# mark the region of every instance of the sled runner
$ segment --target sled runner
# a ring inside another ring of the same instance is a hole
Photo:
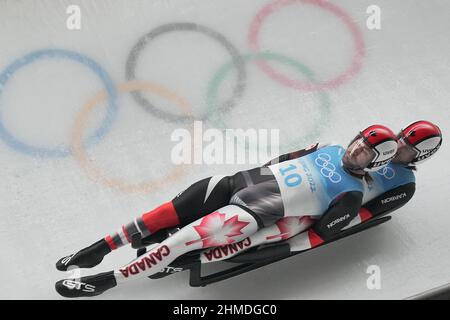
[[[202,263],[200,259],[200,254],[201,250],[192,251],[178,258],[167,267],[156,274],[148,277],[151,279],[157,279],[165,277],[171,274],[187,270],[191,271],[189,285],[195,287],[204,286],[234,277],[270,264],[325,245],[382,224],[390,220],[392,216],[384,216],[382,217],[375,217],[362,223],[342,231],[335,237],[323,243],[308,249],[302,249],[296,248],[295,243],[288,240],[281,241],[276,243],[257,246],[225,260],[223,262],[233,263],[237,265],[225,270],[208,275],[202,275]],[[147,247],[157,244],[177,230],[163,230],[141,240],[139,233],[132,236],[132,247],[136,249],[139,257],[147,252]]]

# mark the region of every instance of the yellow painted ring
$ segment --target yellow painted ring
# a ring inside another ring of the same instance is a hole
[[[156,190],[179,179],[186,174],[186,165],[176,165],[170,173],[160,178],[149,181],[138,183],[131,183],[118,178],[108,176],[97,166],[90,160],[83,145],[83,133],[86,128],[90,113],[106,99],[107,95],[105,91],[101,91],[85,103],[75,119],[71,134],[71,150],[77,162],[90,179],[102,184],[107,187],[118,190],[124,193],[148,193]],[[145,81],[133,81],[121,84],[118,88],[118,92],[123,93],[140,90],[155,94],[174,103],[178,107],[187,115],[192,115],[192,106],[183,98],[173,91],[161,85]],[[192,126],[191,133],[194,131]]]

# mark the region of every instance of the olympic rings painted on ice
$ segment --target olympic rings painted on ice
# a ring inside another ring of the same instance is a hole
[[[178,166],[169,174],[156,180],[133,184],[119,179],[107,176],[89,160],[82,143],[82,132],[86,129],[87,121],[92,110],[99,105],[106,97],[105,92],[101,92],[96,95],[87,101],[77,116],[72,132],[72,152],[75,158],[83,170],[91,179],[111,188],[127,193],[147,193],[157,189],[168,183],[173,182],[186,174],[186,170],[184,166]],[[154,93],[166,99],[175,103],[186,114],[191,113],[192,108],[188,102],[174,92],[158,84],[147,82],[132,81],[122,84],[117,88],[120,93],[132,92],[138,90]]]
[[[220,106],[219,110],[230,110],[235,104],[235,100],[241,96],[245,88],[246,74],[244,63],[238,50],[225,36],[208,27],[193,23],[170,23],[158,27],[141,37],[129,54],[126,64],[126,77],[128,81],[136,80],[136,74],[135,74],[137,62],[143,50],[147,46],[149,42],[162,35],[171,32],[185,31],[198,32],[216,41],[225,48],[232,58],[232,62],[237,72],[237,82],[233,90],[232,96]],[[130,92],[135,101],[147,111],[156,116],[163,119],[174,122],[181,121],[192,121],[197,119],[192,115],[177,115],[161,110],[156,107],[139,92]]]
[[[257,64],[259,68],[272,79],[287,86],[300,90],[309,91],[313,91],[336,88],[344,83],[354,76],[360,71],[362,64],[362,60],[365,54],[365,47],[363,37],[361,32],[348,14],[341,8],[327,1],[321,0],[277,0],[266,5],[257,13],[252,22],[249,31],[248,38],[249,46],[253,52],[260,52],[259,34],[263,23],[269,16],[284,7],[289,5],[300,4],[314,5],[337,16],[345,25],[349,29],[355,44],[355,51],[350,66],[341,74],[330,80],[318,83],[304,82],[290,78],[276,71],[265,62],[260,60]]]
[[[217,114],[217,98],[219,89],[221,84],[233,67],[233,63],[229,62],[219,68],[209,82],[207,88],[206,100],[208,112],[206,117],[222,128],[227,127],[222,116]],[[299,62],[286,56],[271,52],[262,52],[260,53],[247,54],[242,57],[245,62],[255,61],[257,62],[262,60],[267,61],[275,61],[294,68],[294,69],[307,77],[312,82],[314,82],[314,75],[311,69]],[[303,137],[303,142],[308,143],[312,142],[308,140],[316,139],[319,134],[321,128],[326,124],[330,111],[330,100],[328,94],[325,92],[317,92],[318,97],[320,102],[318,107],[321,116],[317,117],[317,122],[313,124],[314,129],[307,135]],[[289,144],[289,148],[298,148],[298,141]],[[300,116],[299,119],[306,120],[312,118],[308,115]],[[214,112],[217,116],[211,117],[211,116]]]
[[[32,52],[16,60],[6,67],[0,74],[0,96],[6,85],[11,78],[19,69],[39,60],[47,58],[58,58],[71,60],[79,63],[85,66],[97,75],[98,78],[102,81],[106,91],[108,102],[107,113],[101,125],[88,140],[89,143],[95,143],[107,133],[111,126],[117,113],[116,94],[115,86],[112,80],[108,74],[99,64],[89,57],[73,51],[62,49],[46,49]],[[10,133],[0,119],[0,138],[10,147],[17,151],[31,156],[48,157],[64,157],[70,155],[70,147],[48,148],[33,146],[19,140]]]

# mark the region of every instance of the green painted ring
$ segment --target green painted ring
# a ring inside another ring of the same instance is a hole
[[[234,67],[233,63],[230,61],[219,67],[207,85],[206,102],[206,107],[207,113],[205,118],[212,122],[216,126],[221,129],[226,129],[226,124],[220,112],[217,112],[219,108],[219,104],[217,101],[218,92],[223,81],[229,73]],[[314,142],[320,134],[323,128],[328,122],[330,111],[330,99],[328,94],[323,91],[316,92],[318,97],[320,114],[313,129],[308,134],[304,135],[300,141],[285,145],[280,145],[289,150],[298,149],[301,144],[309,144]],[[247,54],[242,57],[245,62],[260,61],[260,60],[271,61],[275,61],[291,67],[302,74],[307,77],[309,81],[314,82],[314,74],[310,68],[299,62],[293,59],[274,52],[260,52],[256,53]]]

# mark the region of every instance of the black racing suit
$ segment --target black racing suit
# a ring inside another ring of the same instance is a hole
[[[230,176],[214,176],[198,181],[176,196],[172,201],[180,221],[180,228],[216,210],[229,204],[238,205],[254,216],[260,228],[270,226],[283,216],[283,204],[278,186],[275,178],[267,167],[273,164],[301,157],[313,152],[319,148],[319,144],[314,144],[308,148],[285,154],[272,160],[261,167],[238,172]],[[340,195],[330,206],[312,228],[318,236],[324,240],[331,238],[342,230],[362,210],[371,216],[379,216],[390,213],[407,203],[413,196],[415,189],[415,183],[409,183],[389,191],[362,205],[363,194],[359,192],[348,192]],[[401,199],[391,202],[383,202],[384,199],[401,193],[407,193]]]
[[[172,201],[180,221],[180,225],[184,226],[220,208],[230,204],[239,206],[254,216],[257,221],[260,228],[270,226],[283,217],[283,204],[279,188],[276,179],[268,167],[269,165],[304,156],[317,150],[319,144],[315,144],[309,148],[282,155],[260,167],[248,170],[241,171],[231,176],[214,176],[198,181],[176,196]]]

